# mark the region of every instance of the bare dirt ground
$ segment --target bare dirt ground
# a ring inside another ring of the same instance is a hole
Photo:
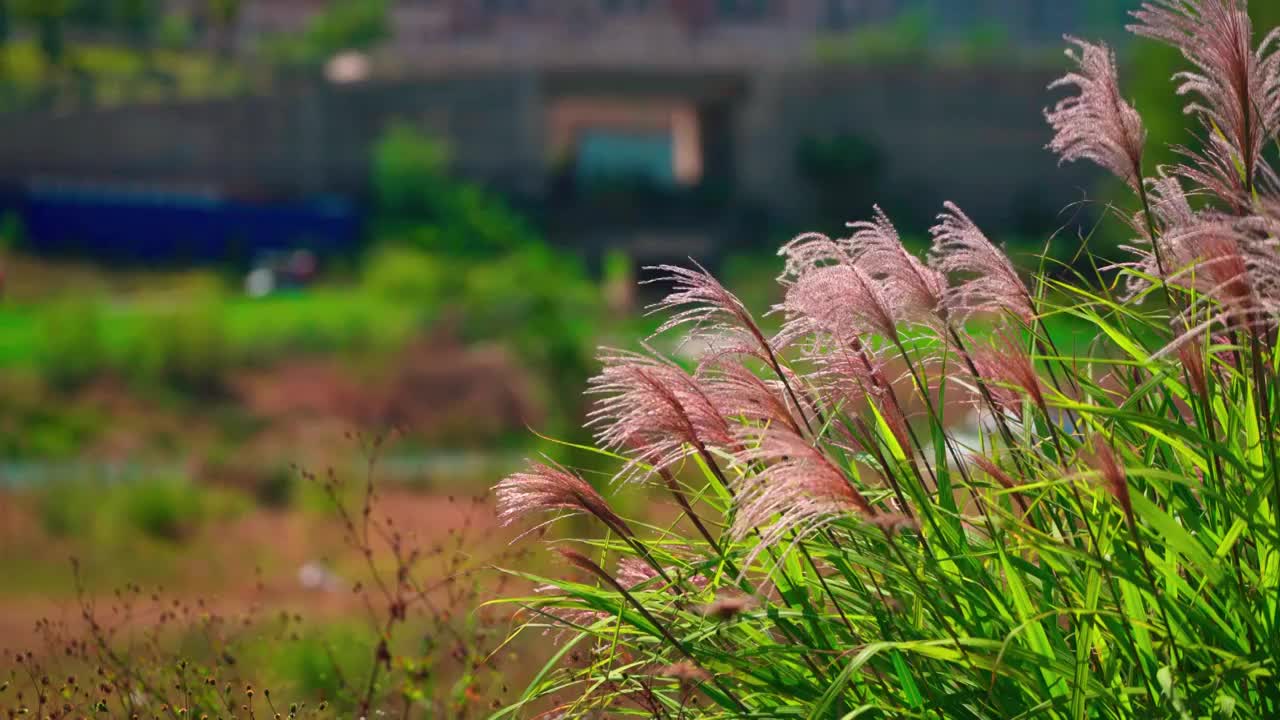
[[[170,571],[162,583],[144,588],[145,595],[155,591],[167,603],[175,602],[227,617],[255,616],[266,619],[285,611],[314,621],[361,616],[368,611],[359,594],[351,591],[359,583],[369,583],[363,557],[346,546],[342,522],[316,508],[281,512],[256,509],[234,519],[212,523],[173,548],[148,544],[120,546],[119,552],[156,552]],[[37,643],[36,623],[43,619],[78,624],[81,611],[68,556],[83,555],[108,564],[114,559],[85,547],[74,539],[47,537],[25,502],[13,496],[0,496],[0,561],[24,554],[23,568],[38,564],[65,567],[64,580],[42,581],[42,585],[23,587],[30,578],[20,571],[0,581],[0,649],[15,650]],[[419,572],[424,584],[457,569],[449,564],[457,552],[466,553],[468,567],[483,566],[486,559],[507,552],[511,534],[496,527],[492,507],[487,501],[391,490],[379,496],[370,515],[377,523],[390,523],[412,546],[424,549]],[[115,576],[117,568],[96,566],[86,561],[83,570],[89,601],[103,608],[112,605],[115,588],[103,585],[101,575]],[[114,558],[127,566],[146,565],[147,557]],[[386,568],[387,557],[378,555],[373,561]],[[136,620],[146,622],[145,613]]]

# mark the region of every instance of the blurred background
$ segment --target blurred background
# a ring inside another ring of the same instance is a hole
[[[1102,38],[1117,44],[1127,88],[1150,122],[1154,142],[1186,142],[1168,79],[1177,65],[1165,50],[1127,40],[1122,26],[1133,3],[1113,0],[0,0],[0,577],[0,638],[18,643],[76,592],[66,557],[81,557],[89,596],[131,582],[238,603],[303,608],[334,619],[319,632],[328,651],[358,634],[333,590],[350,580],[339,533],[302,471],[362,477],[375,457],[385,505],[431,544],[470,530],[501,552],[510,536],[496,532],[485,502],[465,504],[533,452],[590,469],[592,457],[531,433],[580,443],[584,385],[599,344],[632,347],[657,324],[642,313],[660,290],[639,284],[648,265],[697,259],[762,313],[776,299],[777,245],[804,230],[836,233],[880,203],[916,248],[944,200],[953,200],[1020,259],[1046,250],[1067,265],[1078,261],[1083,236],[1103,256],[1126,236],[1102,210],[1117,193],[1086,167],[1057,168],[1041,111],[1055,99],[1045,87],[1064,71],[1063,34]],[[323,690],[335,681],[314,646],[283,655],[291,681]],[[1280,22],[1275,4],[1255,2],[1265,28]]]

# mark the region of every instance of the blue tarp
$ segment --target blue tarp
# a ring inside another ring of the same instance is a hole
[[[201,195],[50,188],[28,189],[15,204],[24,224],[27,244],[36,252],[61,253],[71,252],[92,257],[149,263],[200,262],[245,259],[264,252],[306,247],[320,254],[349,249],[359,241],[361,221],[357,208],[347,200],[329,199],[280,203],[254,203]]]

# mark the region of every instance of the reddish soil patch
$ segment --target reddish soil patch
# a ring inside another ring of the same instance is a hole
[[[241,374],[230,381],[238,402],[251,414],[267,422],[269,427],[288,436],[312,436],[317,426],[328,429],[338,426],[368,430],[391,427],[427,441],[447,440],[456,436],[472,443],[539,422],[543,412],[534,401],[529,376],[514,358],[497,346],[466,347],[448,339],[428,338],[409,347],[390,364],[390,369],[377,373],[358,373],[334,359],[299,360],[265,370]]]
[[[301,359],[268,369],[243,373],[230,380],[235,404],[256,425],[250,435],[236,443],[234,456],[209,461],[197,450],[201,478],[245,488],[253,488],[270,475],[292,464],[308,468],[345,467],[364,453],[353,435],[374,435],[394,430],[401,439],[425,446],[482,447],[493,440],[540,423],[543,411],[536,405],[527,375],[507,353],[496,347],[470,348],[429,340],[409,348],[385,368],[376,371],[356,370],[335,359]]]
[[[273,512],[263,510],[205,528],[182,549],[184,562],[162,592],[167,602],[175,601],[227,617],[238,617],[251,613],[266,620],[285,610],[310,621],[363,616],[367,609],[361,597],[351,591],[358,581],[369,585],[364,559],[345,544],[343,526],[336,518],[305,511]],[[379,496],[370,519],[403,535],[408,546],[423,549],[417,577],[427,585],[462,566],[451,564],[458,553],[467,554],[469,568],[504,552],[513,534],[497,529],[492,506],[487,502],[393,490]],[[35,624],[41,619],[78,623],[79,609],[71,594],[70,570],[66,595],[56,599],[0,597],[0,650],[24,647],[36,641]],[[4,541],[37,548],[44,544],[42,532],[24,505],[0,494],[0,536]],[[327,569],[336,585],[328,590],[305,587],[299,572],[308,563]],[[381,569],[390,567],[386,547],[380,544],[373,560]],[[111,604],[110,593],[94,601],[105,607]],[[64,562],[66,555],[49,561]]]
[[[0,493],[0,543],[9,544],[23,537],[29,537],[38,532],[39,524],[29,511],[11,495]]]

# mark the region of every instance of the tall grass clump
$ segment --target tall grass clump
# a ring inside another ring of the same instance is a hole
[[[660,330],[700,353],[689,368],[651,351],[606,351],[594,383],[596,452],[616,463],[615,490],[645,483],[668,495],[681,516],[662,527],[617,514],[599,488],[565,467],[534,463],[495,488],[504,521],[533,523],[573,513],[598,520],[602,536],[556,543],[564,571],[551,578],[513,570],[544,587],[536,595],[507,599],[524,613],[523,633],[552,632],[562,650],[498,717],[973,718],[1272,718],[1280,716],[1280,522],[1277,313],[1280,309],[1280,179],[1270,165],[1280,121],[1280,30],[1258,43],[1240,0],[1153,0],[1134,13],[1133,32],[1174,46],[1191,66],[1175,80],[1200,133],[1177,166],[1149,167],[1143,121],[1119,88],[1112,50],[1071,38],[1073,70],[1053,87],[1067,95],[1046,113],[1063,161],[1091,160],[1132,189],[1130,260],[1087,276],[1047,265],[1027,279],[958,206],[945,205],[925,259],[905,251],[890,219],[878,211],[840,239],[809,233],[784,246],[782,331],[767,334],[747,307],[702,269],[663,268],[675,290],[654,309],[668,316]],[[1055,315],[1086,322],[1097,338],[1083,351],[1065,355],[1044,328]]]

